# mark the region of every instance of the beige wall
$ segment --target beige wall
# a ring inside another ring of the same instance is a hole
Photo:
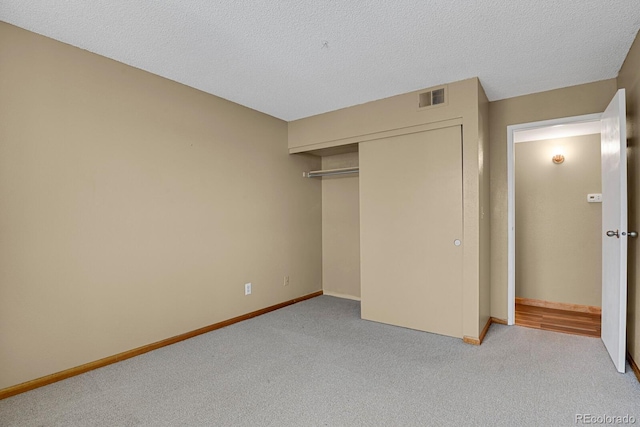
[[[478,148],[479,196],[480,200],[479,219],[480,228],[479,269],[479,327],[484,328],[491,316],[491,229],[490,206],[490,149],[489,120],[489,102],[482,86],[478,84],[478,135],[479,139]]]
[[[328,176],[322,178],[322,247],[323,259],[322,263],[323,283],[323,290],[325,294],[360,299],[360,229],[359,206],[359,179],[358,174],[350,175]],[[358,166],[358,152],[342,154],[322,157],[322,169],[331,169]]]
[[[515,147],[516,221],[516,297],[593,306],[601,306],[602,278],[602,232],[601,203],[587,203],[587,193],[601,193],[601,173],[600,134],[517,143]],[[559,146],[564,151],[565,163],[555,165],[550,159]]]
[[[288,155],[286,122],[90,53],[0,22],[0,268],[0,389],[224,320],[321,289],[321,182],[302,177],[302,171],[320,168],[320,159],[312,156]],[[243,283],[253,282],[253,295],[244,297]],[[290,286],[283,286],[283,276],[290,275]]]
[[[629,216],[629,229],[638,231],[640,227],[640,149],[640,38],[637,36],[621,69],[618,78],[618,87],[626,89],[628,130],[628,174]],[[640,294],[638,288],[640,281],[640,251],[638,247],[639,243],[638,239],[629,239],[628,288],[628,335],[627,347],[636,364],[640,364]]]
[[[501,319],[507,319],[507,125],[524,123],[603,112],[616,91],[617,84],[615,79],[602,81],[507,99],[489,103],[490,135],[491,227],[491,308],[492,316]]]

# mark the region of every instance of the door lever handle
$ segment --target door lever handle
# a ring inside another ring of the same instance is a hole
[[[606,232],[606,235],[609,237],[614,237],[619,238],[619,232],[618,230],[614,231],[610,230]]]

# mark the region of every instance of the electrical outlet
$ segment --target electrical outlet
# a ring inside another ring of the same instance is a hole
[[[284,283],[283,281],[284,286],[288,286],[289,284],[289,276],[285,276],[284,279]]]
[[[251,283],[247,283],[243,286],[245,286],[245,295],[250,295],[252,292],[252,285]]]

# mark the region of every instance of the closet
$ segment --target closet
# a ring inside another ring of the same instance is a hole
[[[479,344],[490,321],[489,254],[489,183],[485,161],[488,157],[488,102],[478,79],[474,78],[335,111],[289,123],[289,152],[323,155],[323,169],[341,169],[328,164],[330,156],[337,160],[340,149],[351,150],[357,145],[359,228],[359,258],[361,314],[364,319],[461,338],[470,343]],[[323,230],[323,272],[330,271],[336,258],[326,252],[326,246],[339,247],[342,243],[330,240],[331,236]],[[339,197],[325,203],[325,192],[334,182],[325,187],[327,177],[323,178],[323,216],[334,214]],[[323,226],[339,221],[323,217]]]
[[[322,278],[323,292],[327,295],[353,299],[360,299],[360,249],[359,176],[357,172],[359,163],[358,145],[352,145],[349,152],[322,156]]]

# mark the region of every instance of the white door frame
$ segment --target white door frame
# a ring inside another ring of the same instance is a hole
[[[519,124],[507,126],[507,151],[508,199],[508,289],[507,294],[508,316],[507,321],[508,325],[515,325],[515,166],[514,133],[518,131],[528,130],[553,126],[595,121],[600,121],[602,113],[592,114]]]

